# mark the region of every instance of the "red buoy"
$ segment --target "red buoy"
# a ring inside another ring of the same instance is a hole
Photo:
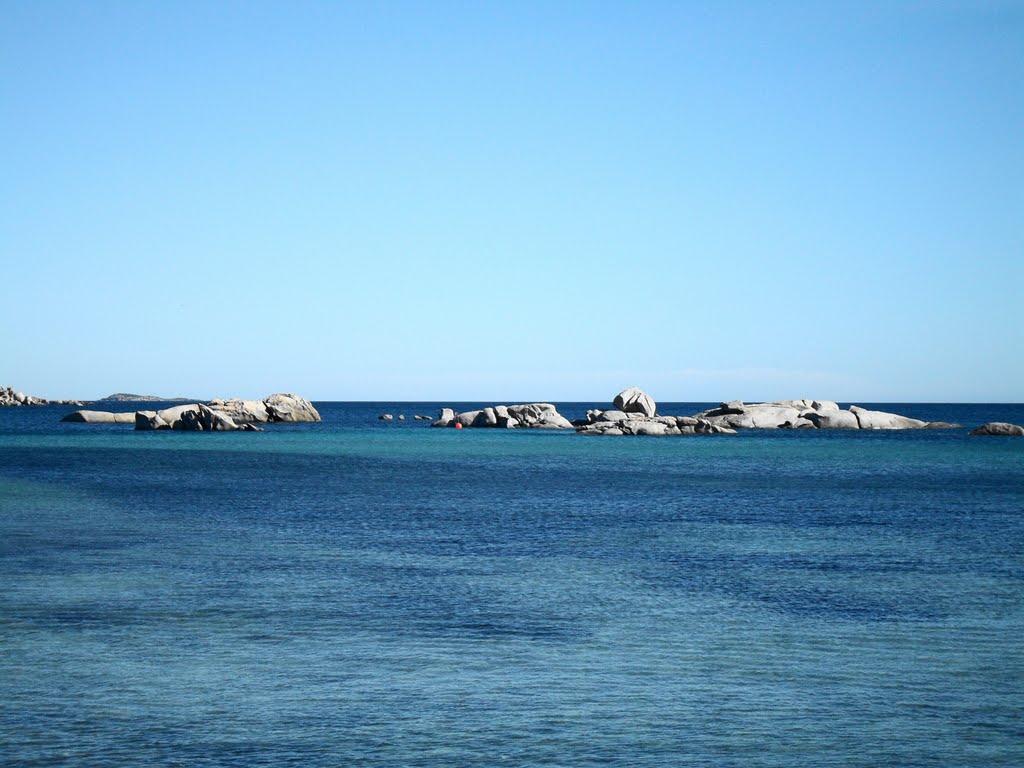
[[[464,427],[463,426],[460,422],[456,422],[453,426],[457,429],[461,429]]]

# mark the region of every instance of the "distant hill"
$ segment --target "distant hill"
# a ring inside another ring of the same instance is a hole
[[[175,398],[128,393],[115,393],[94,402],[202,402],[199,400],[179,397]]]

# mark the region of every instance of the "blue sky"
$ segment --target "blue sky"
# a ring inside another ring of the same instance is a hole
[[[314,399],[604,400],[634,383],[664,401],[814,397],[851,401],[1022,401],[1024,393],[1024,3],[968,2],[370,3],[0,2],[0,253],[2,260],[0,383],[46,397],[98,397],[118,390],[203,397],[294,391]]]

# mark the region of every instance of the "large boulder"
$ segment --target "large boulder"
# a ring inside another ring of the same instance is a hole
[[[918,429],[926,427],[928,423],[923,421],[891,413],[864,409],[857,406],[850,406],[849,411],[855,414],[861,429]]]
[[[617,394],[613,401],[613,405],[618,409],[627,413],[638,413],[647,416],[654,416],[656,412],[656,402],[646,393],[637,387],[630,387]]]
[[[455,422],[459,424],[463,427],[469,427],[474,426],[477,418],[482,412],[481,410],[471,410],[473,411],[460,412],[455,418]]]
[[[450,408],[442,408],[439,412],[438,418],[432,424],[433,427],[445,427],[452,426],[455,420],[456,414],[454,410]]]
[[[63,422],[96,424],[132,424],[135,420],[135,412],[115,412],[84,410],[78,410],[64,416],[61,420]]]
[[[276,393],[266,398],[263,402],[271,422],[318,422],[322,419],[314,406],[307,400],[299,396],[288,393]]]
[[[271,420],[266,401],[233,398],[229,399],[214,399],[209,401],[208,405],[212,408],[225,414],[236,423],[265,423]]]
[[[823,429],[860,429],[860,423],[856,415],[850,411],[842,410],[836,410],[814,411],[807,414],[805,418],[811,422],[816,428]]]
[[[199,404],[196,409],[183,412],[176,428],[191,431],[233,431],[240,427],[228,416],[222,412],[211,408],[203,404]]]
[[[718,426],[733,428],[753,428],[757,429],[778,428],[791,428],[809,425],[806,414],[814,412],[810,406],[810,401],[790,400],[762,403],[745,404],[741,401],[732,401],[723,403],[717,408],[702,412],[695,416]]]
[[[1024,427],[1010,423],[1000,422],[989,422],[977,428],[970,433],[972,435],[995,436],[1024,436]]]
[[[135,412],[135,430],[140,431],[167,430],[171,429],[171,425],[162,419],[156,411],[149,411],[143,410]]]
[[[157,411],[139,411],[135,413],[135,429],[140,431],[151,430],[185,430],[193,427],[186,427],[183,422],[187,415],[198,411],[201,404],[195,403],[175,406]],[[189,416],[190,423],[194,423],[194,416]]]

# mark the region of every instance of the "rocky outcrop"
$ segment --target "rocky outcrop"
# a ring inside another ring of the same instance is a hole
[[[690,416],[656,416],[656,404],[647,394],[635,387],[623,391],[614,398],[615,409],[588,411],[586,418],[573,423],[580,434],[621,435],[733,434],[738,429],[899,429],[950,428],[959,426],[942,422],[926,422],[899,415],[852,406],[847,410],[842,410],[836,402],[825,400],[788,400],[748,404],[738,400],[721,403],[718,407]]]
[[[542,429],[572,429],[573,425],[559,413],[553,404],[543,403],[531,403],[514,405],[498,405],[482,409],[458,413],[449,408],[442,409],[437,420],[433,422],[433,427],[449,427],[458,425],[462,427],[499,428],[510,429],[519,428]]]
[[[309,401],[295,394],[273,394],[264,400],[215,399],[206,404],[187,404],[155,412],[142,410],[136,414],[135,429],[140,430],[167,429],[197,431],[228,431],[238,429],[258,430],[255,424],[270,423],[320,422],[320,415]]]
[[[969,435],[994,436],[1024,436],[1024,427],[1010,423],[998,422],[991,422],[983,425],[972,431]]]
[[[320,415],[308,400],[292,394],[275,394],[264,400],[216,399],[206,403],[188,403],[156,411],[146,410],[129,413],[116,413],[100,411],[76,411],[64,417],[61,421],[96,424],[134,424],[136,430],[226,431],[239,430],[260,431],[255,425],[265,423],[304,422],[320,421]]]
[[[269,421],[273,423],[298,423],[319,422],[321,418],[319,413],[309,401],[297,395],[286,393],[278,393],[270,396],[263,401],[269,415]]]
[[[671,436],[713,434],[735,434],[737,430],[712,424],[705,420],[687,416],[648,416],[637,413],[631,414],[616,410],[609,411],[589,411],[587,420],[576,424],[577,433],[587,435],[630,435],[653,436]]]
[[[85,404],[85,401],[71,400],[51,400],[30,395],[27,395],[10,387],[0,387],[0,407],[32,406],[49,405],[69,405],[80,406]]]
[[[842,410],[834,401],[805,399],[746,404],[741,401],[724,402],[717,408],[696,414],[697,418],[704,419],[713,424],[735,428],[769,429],[774,428],[863,429],[878,430],[936,428],[948,428],[955,426],[944,422],[927,422],[895,414],[852,406],[847,410]]]
[[[630,387],[617,394],[613,400],[613,405],[618,409],[626,413],[637,413],[649,417],[654,417],[656,414],[656,405],[654,400],[646,393],[637,387]]]
[[[272,420],[264,400],[249,400],[234,398],[230,399],[214,399],[209,401],[208,406],[223,413],[237,423],[266,423]]]
[[[613,400],[614,409],[588,411],[585,419],[574,422],[578,434],[589,435],[607,435],[672,436],[710,434],[735,434],[736,430],[730,427],[714,424],[707,420],[688,416],[656,415],[656,403],[650,396],[638,388],[632,387],[619,393]]]
[[[235,422],[248,423],[285,423],[316,422],[321,420],[318,412],[308,400],[290,393],[274,394],[263,400],[215,399],[209,401],[209,408],[227,413]]]
[[[226,412],[214,409],[204,404],[187,404],[157,411],[140,411],[135,413],[135,428],[140,431],[161,430],[194,431],[233,431],[238,430],[261,431],[261,428],[250,422],[235,422]]]

